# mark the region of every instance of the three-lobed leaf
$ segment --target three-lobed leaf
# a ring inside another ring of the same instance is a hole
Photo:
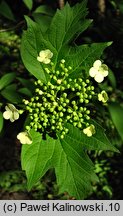
[[[74,127],[70,124],[66,124],[69,129],[69,132],[62,141],[59,137],[58,139],[54,139],[48,136],[47,136],[46,140],[42,140],[41,134],[32,130],[31,135],[34,142],[30,145],[23,145],[22,152],[22,167],[26,172],[28,180],[28,187],[29,189],[45,174],[48,169],[53,168],[55,169],[56,176],[59,187],[61,193],[66,191],[72,196],[76,197],[77,199],[81,199],[87,196],[87,195],[91,190],[91,183],[98,180],[94,172],[94,167],[92,162],[86,153],[86,151],[91,149],[96,150],[108,150],[117,151],[110,143],[108,139],[105,137],[103,128],[100,127],[97,123],[93,122],[95,125],[97,132],[94,137],[90,138],[85,135],[78,129]]]

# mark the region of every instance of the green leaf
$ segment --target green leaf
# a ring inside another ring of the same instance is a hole
[[[1,90],[8,85],[15,79],[16,75],[15,73],[8,73],[4,75],[3,75],[1,79],[0,80],[0,90]]]
[[[36,10],[32,13],[35,14],[33,13],[38,13],[50,16],[52,17],[54,13],[54,12],[51,7],[50,7],[46,5],[40,5],[40,6],[36,8]]]
[[[31,10],[33,6],[33,0],[23,0],[24,3],[29,10]]]
[[[86,9],[87,1],[85,0],[81,2],[83,3],[77,4],[71,8],[68,2],[62,10],[58,10],[53,18],[50,28],[47,31],[48,38],[51,43],[56,49],[59,52],[62,47],[69,42],[72,41],[75,36],[77,36],[81,33],[90,25],[91,21],[89,20],[85,20],[85,16],[87,15],[87,7]]]
[[[23,98],[21,98],[23,97],[19,95],[16,91],[16,84],[11,84],[13,85],[10,85],[5,88],[1,91],[1,95],[12,103],[21,103]]]
[[[41,134],[31,130],[30,133],[32,137],[33,143],[30,145],[23,145],[22,150],[22,169],[25,170],[26,170],[26,174],[28,179],[28,188],[31,189],[31,188],[45,173],[51,166],[51,161],[53,153],[54,153],[55,141],[55,139],[53,143],[48,142],[50,141],[48,140],[42,140],[42,138]]]
[[[66,140],[62,141],[59,139],[55,140],[47,136],[47,140],[42,140],[40,134],[36,132],[32,131],[31,134],[34,142],[30,145],[23,145],[22,152],[22,166],[25,171],[26,169],[26,173],[28,180],[28,188],[30,189],[46,172],[50,168],[55,168],[58,185],[59,183],[60,191],[61,192],[67,191],[71,196],[75,196],[78,200],[82,198],[90,191],[91,187],[91,181],[97,179],[93,171],[94,167],[92,163],[82,149],[80,143],[76,148],[76,144],[72,143],[71,144],[71,140],[67,141]],[[78,151],[75,150],[78,149]]]
[[[18,77],[17,76],[17,80],[19,80],[19,81],[24,87],[28,88],[31,92],[34,91],[35,87],[34,82],[34,80],[26,79]]]
[[[28,28],[24,34],[22,40],[21,53],[22,59],[28,71],[32,73],[37,79],[41,79],[43,82],[47,82],[49,79],[46,74],[44,70],[45,65],[38,62],[37,57],[40,51],[44,49],[49,49],[53,52],[53,56],[52,60],[56,67],[58,61],[64,58],[66,61],[67,66],[70,65],[73,67],[73,72],[71,76],[78,74],[74,72],[82,71],[82,69],[86,70],[87,74],[89,69],[93,64],[96,59],[99,59],[104,49],[111,44],[110,42],[106,43],[98,43],[100,44],[95,43],[91,45],[86,45],[76,46],[74,42],[74,46],[70,46],[75,38],[77,38],[80,33],[87,29],[91,22],[91,20],[86,20],[85,17],[87,14],[86,4],[87,4],[86,0],[79,4],[71,8],[68,3],[65,6],[62,10],[58,10],[54,16],[50,25],[46,32],[45,31],[47,27],[42,28],[42,24],[37,24],[30,19],[31,18],[26,17]]]
[[[21,88],[17,91],[20,93],[27,96],[32,97],[33,96],[31,92],[28,88]]]
[[[108,78],[111,84],[114,89],[116,88],[116,79],[114,74],[112,70],[110,69],[109,68],[109,73]]]
[[[59,185],[60,193],[67,191],[71,196],[75,196],[77,199],[81,199],[87,196],[87,195],[91,190],[91,182],[97,181],[97,178],[94,172],[94,167],[86,152],[87,149],[98,150],[110,150],[117,151],[114,146],[111,145],[109,141],[105,136],[103,128],[99,126],[96,122],[92,121],[95,126],[96,130],[96,134],[92,137],[88,137],[85,135],[78,129],[74,127],[70,124],[67,124],[69,132],[62,141],[59,137],[59,139],[54,139],[48,136],[47,136],[46,140],[42,140],[41,134],[31,130],[31,135],[34,142],[30,145],[23,145],[22,152],[22,167],[26,172],[28,180],[28,188],[31,189],[34,184],[45,174],[48,169],[53,168],[55,169],[56,176],[58,185]]]
[[[51,23],[51,21],[55,11],[52,10],[52,8],[46,5],[42,5],[38,7],[37,7],[35,11],[34,11],[32,15],[35,21],[40,25],[42,32],[46,32],[46,31],[50,25]]]
[[[1,133],[3,126],[3,121],[4,123],[3,119],[3,115],[1,111],[0,114],[0,131]]]
[[[108,106],[111,117],[117,130],[123,141],[123,120],[122,122],[123,114],[123,107],[121,107],[118,103],[114,102],[113,102],[108,105],[110,106]]]
[[[42,32],[46,32],[50,25],[51,21],[51,17],[46,15],[43,15],[39,13],[33,13],[33,17],[35,21],[39,24],[42,31]]]
[[[48,80],[48,78],[43,68],[43,65],[41,64],[37,61],[37,57],[39,53],[42,49],[49,49],[55,52],[51,44],[46,40],[44,35],[43,34],[39,25],[32,21],[30,18],[26,17],[27,22],[28,26],[28,29],[23,35],[21,47],[21,53],[22,59],[25,65],[29,72],[33,74],[36,78],[43,81],[43,82],[47,82]]]
[[[10,20],[15,21],[15,19],[12,11],[8,4],[7,4],[5,0],[2,0],[0,4],[0,14],[4,16],[5,17]]]
[[[66,63],[68,66],[71,65],[73,69],[72,70],[72,74],[71,72],[70,76],[74,76],[76,75],[76,71],[80,71],[84,70],[86,71],[86,75],[89,76],[89,72],[88,72],[91,67],[92,67],[95,60],[99,59],[103,52],[106,47],[110,45],[109,41],[104,43],[94,43],[90,45],[83,45],[70,48],[68,53],[67,54],[65,60],[66,58]],[[82,73],[81,71],[81,75],[82,77]],[[74,62],[73,60],[74,58]]]
[[[105,134],[105,130],[96,122],[93,120],[91,120],[91,122],[95,127],[96,132],[92,137],[88,137],[79,129],[70,124],[67,124],[67,128],[68,128],[70,132],[69,131],[68,138],[70,133],[71,140],[72,140],[76,143],[80,142],[84,149],[85,148],[89,150],[109,150],[117,152],[119,152],[110,142]]]

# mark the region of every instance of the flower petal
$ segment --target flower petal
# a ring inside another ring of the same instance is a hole
[[[19,113],[15,111],[14,110],[13,116],[14,120],[20,119],[19,118]]]
[[[93,65],[94,68],[98,70],[102,63],[100,60],[96,60]]]
[[[44,65],[45,64],[48,64],[52,61],[50,59],[46,58],[43,60]]]
[[[92,77],[94,77],[97,73],[98,72],[97,69],[96,69],[93,67],[91,67],[89,71],[89,75]]]
[[[45,52],[47,58],[52,58],[53,57],[53,53],[48,49],[46,49]]]
[[[42,60],[42,57],[38,56],[37,59],[39,62],[42,62],[43,58]]]
[[[101,73],[97,73],[94,78],[96,82],[101,83],[104,79],[104,77]]]
[[[8,120],[9,119],[11,118],[12,114],[13,113],[9,110],[10,111],[5,111],[3,114],[4,119]]]

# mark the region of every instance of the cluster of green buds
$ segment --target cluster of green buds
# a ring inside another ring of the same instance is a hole
[[[89,127],[90,113],[89,104],[95,94],[94,87],[88,79],[77,78],[73,79],[70,78],[70,74],[72,71],[72,66],[66,67],[65,65],[65,61],[66,60],[62,59],[59,64],[56,71],[54,68],[54,63],[50,62],[49,66],[44,68],[50,79],[50,81],[46,84],[39,80],[35,82],[36,89],[35,87],[35,93],[34,97],[32,97],[30,101],[26,100],[22,100],[26,106],[26,110],[29,112],[30,120],[30,124],[26,127],[27,132],[32,128],[42,133],[55,134],[60,133],[61,139],[64,139],[65,134],[69,132],[67,127],[65,127],[65,123],[70,123],[79,128],[83,130],[85,128]]]

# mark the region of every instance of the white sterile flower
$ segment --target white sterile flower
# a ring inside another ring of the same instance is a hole
[[[93,67],[91,67],[89,71],[89,75],[94,78],[96,82],[100,83],[104,80],[104,76],[105,78],[108,74],[108,69],[107,65],[103,64],[102,63],[100,60],[96,60],[93,65]]]
[[[106,103],[108,99],[108,93],[107,95],[106,91],[103,90],[102,92],[98,94],[98,100],[104,102],[102,103]]]
[[[48,49],[40,51],[39,56],[37,58],[38,61],[44,63],[45,64],[49,64],[51,61],[52,56],[53,58],[53,53]]]
[[[31,144],[32,142],[31,138],[30,137],[28,132],[26,131],[24,132],[20,132],[17,136],[18,141],[19,140],[21,144]]]
[[[12,104],[7,104],[9,105],[5,106],[6,111],[3,113],[3,117],[7,120],[10,119],[11,122],[13,122],[19,118],[19,110],[17,110],[15,106]]]
[[[91,137],[94,133],[95,135],[95,126],[91,124],[90,126],[84,129],[83,128],[83,133],[87,135],[89,137]]]

